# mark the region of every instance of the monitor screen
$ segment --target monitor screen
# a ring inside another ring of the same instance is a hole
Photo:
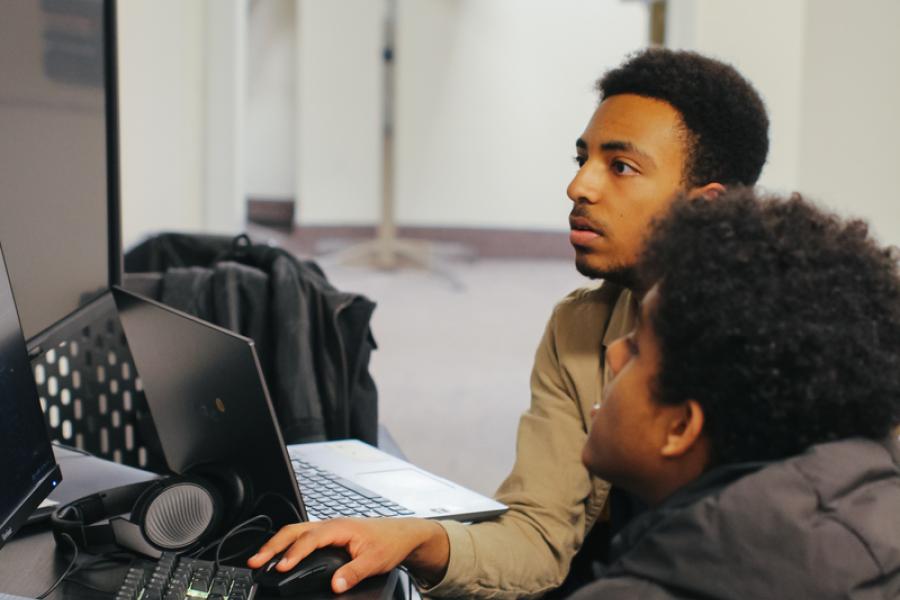
[[[110,284],[110,240],[108,206],[107,106],[104,7],[103,0],[12,0],[4,3],[0,27],[0,243],[5,251],[10,279],[16,295],[25,339],[29,340],[105,292]]]
[[[55,461],[39,402],[37,389],[31,370],[16,308],[3,260],[3,254],[0,250],[0,547],[4,544],[24,520],[61,480],[60,473]]]

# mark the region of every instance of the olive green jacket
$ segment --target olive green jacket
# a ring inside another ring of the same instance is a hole
[[[494,497],[509,506],[508,512],[492,520],[471,525],[448,521],[442,523],[450,539],[450,556],[447,574],[437,585],[424,591],[430,596],[478,598],[513,598],[538,596],[561,585],[573,557],[605,506],[609,484],[590,475],[581,462],[582,447],[586,439],[592,405],[601,400],[601,392],[608,375],[604,357],[606,345],[632,330],[637,307],[630,291],[606,282],[574,291],[555,307],[537,351],[531,378],[531,406],[520,418],[515,466]]]

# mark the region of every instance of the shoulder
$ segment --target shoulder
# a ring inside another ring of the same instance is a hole
[[[631,320],[631,291],[610,282],[603,281],[576,289],[556,304],[552,313],[548,327],[548,333],[559,343],[574,342],[578,348],[587,344],[596,349],[606,336],[607,328],[611,326],[615,329],[623,322]]]

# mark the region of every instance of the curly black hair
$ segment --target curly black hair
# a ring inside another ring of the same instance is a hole
[[[749,188],[734,188],[717,199],[676,200],[669,213],[655,224],[637,268],[643,286],[655,282],[660,293],[648,319],[660,346],[661,364],[654,391],[658,402],[674,405],[693,398],[702,406],[714,464],[777,459],[794,455],[815,444],[857,436],[881,440],[900,422],[900,276],[895,253],[874,243],[863,221],[845,221],[810,204],[797,193],[788,199],[759,196]]]
[[[716,182],[726,185],[753,185],[758,179],[768,152],[768,119],[763,101],[751,84],[729,65],[693,52],[651,48],[635,54],[620,66],[606,73],[597,83],[601,101],[614,95],[633,94],[665,101],[679,112],[686,130],[687,159],[684,168],[684,181],[690,188]]]

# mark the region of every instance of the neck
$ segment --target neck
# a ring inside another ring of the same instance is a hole
[[[647,479],[642,489],[635,491],[636,495],[643,501],[652,507],[660,504],[680,489],[701,477],[710,466],[709,454],[706,438],[701,438],[697,444],[684,454],[669,458],[664,458],[653,477]]]
[[[616,284],[633,291],[639,288],[634,267],[619,267],[614,269],[606,271],[586,271],[579,269],[583,274],[593,279],[602,279]],[[644,287],[644,292],[647,290]]]

